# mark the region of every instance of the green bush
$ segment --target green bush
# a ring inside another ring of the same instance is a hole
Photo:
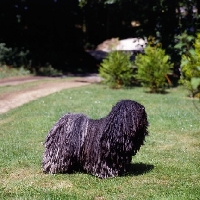
[[[194,49],[189,50],[189,51],[188,55],[183,55],[181,61],[181,76],[180,83],[182,83],[191,93],[195,92],[200,85],[200,33],[198,33],[194,43]]]
[[[30,75],[30,71],[22,67],[18,68],[9,67],[5,65],[0,65],[0,79],[5,78],[11,77],[18,76]]]
[[[165,51],[159,46],[161,45],[155,45],[149,44],[144,50],[144,54],[139,54],[137,55],[135,61],[135,65],[139,68],[135,77],[145,86],[149,87],[151,92],[153,93],[158,92],[162,90],[163,92],[166,81],[166,77],[169,72],[172,65],[169,61],[169,56],[165,54]]]
[[[7,54],[11,52],[11,49],[7,48],[5,43],[0,43],[0,66],[3,66],[5,63],[5,58]]]
[[[181,57],[183,54],[186,55],[188,54],[190,49],[192,48],[195,38],[193,35],[188,35],[188,34],[186,31],[184,32],[180,35],[179,36],[175,36],[175,40],[177,41],[177,44],[173,47],[178,50],[178,53]]]
[[[45,67],[38,67],[35,71],[34,73],[38,75],[45,76],[57,76],[62,75],[62,72],[52,67],[53,66],[49,63],[47,63],[43,66]]]
[[[132,84],[133,76],[133,65],[131,61],[130,60],[130,54],[122,51],[113,51],[108,54],[108,55],[102,62],[100,66],[99,72],[101,77],[103,78],[103,82],[109,86],[109,87],[117,89],[118,88],[130,86]]]
[[[13,47],[15,48],[8,48],[5,43],[0,43],[0,66],[7,65],[11,66],[15,68],[23,68],[27,69],[30,68],[30,60],[28,58],[29,50],[27,50],[23,48]]]

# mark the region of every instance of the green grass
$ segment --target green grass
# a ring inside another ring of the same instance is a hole
[[[200,114],[193,105],[192,100],[186,97],[186,91],[181,88],[174,88],[169,90],[167,94],[151,94],[147,93],[141,88],[112,90],[100,85],[92,85],[90,86],[65,90],[31,102],[0,116],[0,199],[70,199],[85,200],[89,199],[102,200],[110,200],[121,199],[132,200],[151,199],[159,200],[163,199],[172,200],[187,200],[200,199]],[[43,174],[41,168],[41,162],[44,149],[42,144],[49,130],[58,119],[67,112],[81,112],[86,114],[92,118],[99,118],[107,115],[111,108],[117,101],[123,99],[130,99],[135,100],[143,104],[146,108],[150,125],[149,130],[150,136],[146,138],[146,143],[132,160],[132,167],[130,173],[125,176],[102,180],[90,175],[79,172],[74,174],[61,174],[55,175]]]

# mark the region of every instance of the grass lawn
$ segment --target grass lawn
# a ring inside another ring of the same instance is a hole
[[[0,199],[46,199],[109,200],[135,199],[133,200],[150,199],[189,200],[194,199],[196,200],[200,198],[200,113],[194,106],[192,100],[186,97],[187,92],[181,88],[173,88],[169,90],[167,94],[150,94],[145,92],[143,88],[112,90],[100,85],[90,85],[90,86],[73,89],[68,89],[31,102],[0,116]],[[61,174],[55,175],[43,174],[41,167],[42,156],[44,149],[42,144],[48,132],[53,125],[61,116],[67,112],[79,112],[87,114],[90,118],[98,118],[103,117],[109,113],[111,108],[117,101],[122,99],[131,99],[137,101],[145,106],[150,124],[149,130],[150,136],[146,138],[146,142],[137,155],[133,157],[131,171],[125,176],[103,180],[90,175],[79,172],[72,174]]]

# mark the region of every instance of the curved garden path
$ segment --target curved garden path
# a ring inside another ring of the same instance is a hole
[[[22,105],[32,100],[60,91],[64,89],[78,87],[88,85],[95,82],[99,82],[100,78],[96,75],[90,75],[83,77],[63,78],[51,78],[36,76],[14,77],[12,78],[0,79],[0,114],[4,113],[14,108]],[[17,90],[11,91],[13,90],[9,90],[9,87],[15,86],[19,86],[19,85],[23,86]],[[1,91],[2,87],[4,89],[2,93]],[[29,84],[31,86],[26,86]]]

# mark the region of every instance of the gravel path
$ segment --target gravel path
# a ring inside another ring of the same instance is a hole
[[[33,76],[23,77],[17,77],[5,79],[0,80],[0,87],[11,86],[22,84],[25,84],[30,82],[43,81],[35,87],[20,91],[8,93],[5,94],[0,96],[0,114],[4,113],[12,109],[22,105],[38,98],[46,96],[52,93],[54,93],[63,90],[63,89],[79,87],[88,85],[92,83],[99,82],[100,80],[99,76],[93,75],[89,75],[91,76],[79,77],[75,77],[70,80],[68,79],[62,78],[64,79],[58,78],[50,78]]]

